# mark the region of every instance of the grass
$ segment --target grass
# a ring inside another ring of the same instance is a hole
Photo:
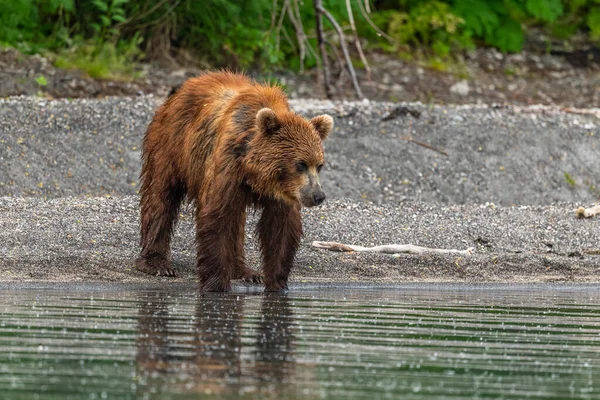
[[[566,172],[564,172],[564,177],[566,182],[569,186],[574,187],[576,186],[576,182],[570,174]]]
[[[451,74],[456,77],[462,79],[466,79],[470,78],[466,65],[462,59],[449,57],[429,56],[420,56],[418,62],[422,67],[439,72],[445,72]]]
[[[140,58],[142,53],[134,46],[122,44],[116,46],[111,43],[80,42],[74,45],[70,48],[59,51],[54,57],[54,65],[58,68],[74,70],[75,69],[83,71],[92,78],[109,79],[120,81],[130,81],[139,78],[142,74],[137,67],[137,62]]]

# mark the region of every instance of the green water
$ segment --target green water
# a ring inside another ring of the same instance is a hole
[[[192,287],[172,284],[154,288],[129,285],[20,285],[2,284],[0,291],[0,399],[198,399],[203,398],[263,399],[600,399],[600,286],[514,286],[418,285],[398,287],[294,287],[287,295],[258,293],[239,288],[237,293],[221,295],[199,295]]]

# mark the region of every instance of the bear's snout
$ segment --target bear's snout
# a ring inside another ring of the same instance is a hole
[[[312,207],[320,205],[325,200],[326,196],[324,192],[320,186],[308,187],[306,188],[307,190],[302,191],[300,201],[304,207]]]
[[[316,206],[320,205],[325,199],[326,197],[325,193],[321,190],[318,190],[313,196],[313,200]]]
[[[300,201],[304,207],[312,207],[320,205],[325,200],[326,196],[321,186],[319,178],[317,172],[313,170],[304,176],[304,185],[300,191]]]

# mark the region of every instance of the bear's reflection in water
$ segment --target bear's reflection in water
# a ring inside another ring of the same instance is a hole
[[[195,316],[173,311],[178,306],[170,303],[169,295],[163,292],[148,293],[141,299],[138,317],[139,336],[137,340],[136,373],[136,391],[145,398],[159,398],[166,393],[213,394],[234,398],[254,398],[258,395],[265,398],[295,398],[301,396],[303,384],[314,380],[313,372],[303,365],[301,377],[297,375],[294,350],[296,328],[289,297],[280,293],[250,294],[220,293],[204,293],[196,297]],[[255,308],[251,312],[243,312],[248,302]]]

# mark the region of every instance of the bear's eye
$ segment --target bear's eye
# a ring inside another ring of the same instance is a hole
[[[320,173],[323,167],[323,164],[320,164],[317,168],[317,172]]]
[[[306,163],[302,161],[296,164],[297,172],[302,173],[307,171],[308,169],[308,167]]]

